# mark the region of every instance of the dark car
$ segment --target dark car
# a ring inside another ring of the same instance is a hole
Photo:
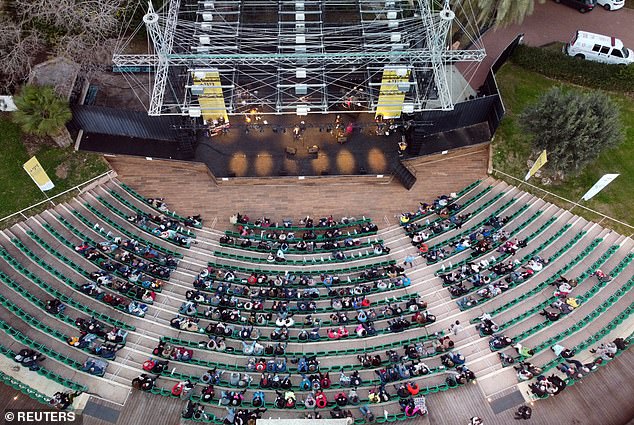
[[[579,12],[584,13],[593,9],[596,5],[596,0],[553,0],[557,3],[562,3],[571,7],[576,8]]]

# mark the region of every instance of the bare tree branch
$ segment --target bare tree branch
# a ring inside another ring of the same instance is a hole
[[[108,67],[111,63],[116,41],[115,39],[108,39],[104,40],[96,36],[89,33],[68,35],[61,38],[55,49],[56,56],[66,57],[70,59],[81,66],[82,74],[88,76],[92,73],[98,71],[102,71]]]
[[[22,19],[31,20],[35,19],[64,30],[68,33],[80,34],[86,32],[94,32],[106,37],[116,29],[119,21],[119,15],[125,8],[125,0],[83,1],[70,0],[14,0],[16,10],[20,12]]]
[[[31,68],[32,61],[42,46],[41,40],[37,32],[33,31],[24,31],[21,24],[14,23],[0,16],[0,56],[2,59],[2,66],[0,72],[3,76],[1,83],[3,90],[9,91],[17,84],[21,83],[27,79]]]

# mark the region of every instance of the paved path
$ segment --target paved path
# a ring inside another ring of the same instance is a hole
[[[470,83],[473,88],[478,88],[483,82],[490,67],[505,47],[520,33],[525,33],[524,43],[533,46],[539,46],[558,41],[567,42],[572,38],[576,30],[584,30],[614,36],[621,39],[627,47],[634,48],[634,9],[624,8],[620,10],[608,12],[601,8],[597,8],[590,13],[582,14],[572,8],[555,3],[551,0],[547,0],[545,4],[536,5],[534,13],[530,16],[520,25],[512,25],[505,28],[490,30],[483,36],[483,42],[487,52],[487,57],[476,70],[466,64],[459,64],[459,68],[466,73],[465,77]]]

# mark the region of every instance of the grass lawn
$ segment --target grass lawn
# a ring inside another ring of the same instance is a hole
[[[556,194],[576,202],[604,173],[617,173],[621,175],[605,189],[584,205],[629,224],[634,225],[634,155],[634,97],[612,92],[611,97],[619,105],[626,134],[625,140],[620,146],[602,153],[598,159],[577,176],[568,177],[564,183],[542,187],[540,179],[532,178],[530,183],[544,188]],[[512,64],[508,63],[496,75],[507,113],[496,134],[493,146],[493,158],[494,168],[522,179],[528,169],[526,162],[531,152],[529,137],[519,129],[517,115],[528,105],[536,101],[540,95],[553,86],[561,86],[565,88],[573,88],[570,84],[550,79]],[[602,224],[629,235],[634,231],[607,220]],[[574,212],[590,219],[598,221],[601,217],[584,211],[577,207]],[[554,197],[548,201],[559,203],[561,207],[570,208],[570,204],[557,202]],[[585,91],[590,89],[578,88]]]
[[[18,126],[14,124],[5,116],[0,116],[0,137],[2,144],[0,167],[0,218],[4,217],[38,202],[47,199],[45,197],[21,166],[31,157],[22,142],[22,135]],[[47,191],[48,197],[53,196],[107,171],[109,166],[101,156],[83,152],[75,152],[72,147],[63,149],[49,145],[45,145],[36,150],[35,155],[55,185],[54,189]],[[5,227],[8,223],[0,223],[0,227]],[[55,174],[59,166],[59,176]]]

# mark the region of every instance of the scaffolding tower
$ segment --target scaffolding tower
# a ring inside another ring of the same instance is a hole
[[[162,10],[156,11],[150,2],[143,20],[152,49],[148,54],[126,54],[126,43],[122,43],[113,58],[114,65],[121,71],[150,67],[148,115],[181,115],[228,122],[230,116],[255,111],[259,114],[288,114],[305,115],[314,113],[369,112],[386,119],[426,110],[451,110],[454,103],[450,91],[449,67],[460,61],[480,62],[486,56],[483,48],[462,50],[452,49],[449,38],[456,18],[447,0],[167,0]],[[462,34],[468,26],[460,24]]]

